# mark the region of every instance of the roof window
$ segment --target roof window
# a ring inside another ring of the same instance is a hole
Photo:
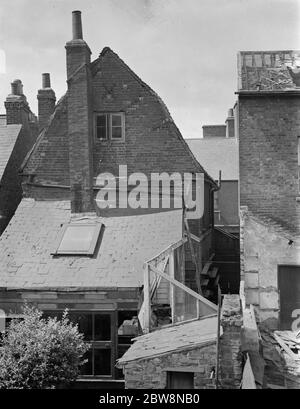
[[[74,223],[64,224],[61,235],[59,239],[59,243],[57,249],[51,254],[58,255],[81,255],[92,256],[94,255],[99,236],[103,225],[101,223],[89,224]]]

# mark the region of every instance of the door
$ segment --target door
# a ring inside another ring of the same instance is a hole
[[[279,316],[280,322],[280,329],[285,330],[294,330],[300,329],[300,266],[287,266],[283,265],[278,267],[278,285],[280,305],[280,312]]]

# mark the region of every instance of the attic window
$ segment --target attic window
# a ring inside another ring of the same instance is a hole
[[[63,228],[57,249],[52,253],[55,255],[80,255],[93,256],[95,252],[96,245],[99,237],[102,226],[101,222],[94,224],[67,224],[63,226]]]
[[[118,113],[102,113],[96,115],[95,125],[95,129],[96,139],[104,141],[108,140],[119,141],[124,141],[125,137],[125,118],[124,113],[120,112]]]

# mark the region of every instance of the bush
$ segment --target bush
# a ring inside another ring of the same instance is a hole
[[[84,363],[83,355],[91,347],[83,341],[83,334],[79,334],[77,325],[72,324],[68,318],[66,310],[61,320],[57,320],[57,318],[42,318],[43,313],[36,308],[25,305],[23,309],[24,320],[12,320],[7,331],[3,337],[2,347],[0,349],[0,388],[10,389],[36,389],[53,388],[70,383],[76,379],[79,373],[80,366]]]

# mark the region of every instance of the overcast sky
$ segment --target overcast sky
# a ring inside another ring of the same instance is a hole
[[[37,113],[37,91],[41,84],[41,73],[50,71],[52,84],[58,99],[66,91],[65,56],[65,42],[71,39],[71,10],[82,10],[84,38],[92,50],[92,59],[96,59],[103,47],[109,46],[147,83],[159,94],[167,105],[172,116],[185,138],[202,137],[202,125],[224,123],[228,108],[234,105],[237,80],[236,55],[239,50],[269,50],[300,49],[300,0],[0,0],[0,49],[4,50],[6,58],[6,72],[0,75],[0,87],[1,113],[5,112],[3,102],[10,90],[10,82],[19,77],[24,85],[24,92],[33,111]]]

